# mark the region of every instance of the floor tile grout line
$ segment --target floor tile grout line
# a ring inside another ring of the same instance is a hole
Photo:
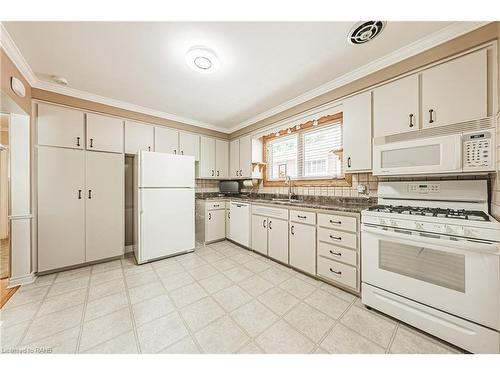
[[[170,301],[172,302],[175,311],[182,321],[185,328],[188,331],[188,335],[195,344],[195,345],[198,349],[200,353],[203,353],[203,350],[201,346],[197,340],[194,334],[182,315],[179,308],[177,308],[177,306],[171,296],[171,295],[165,286],[163,282],[161,282],[161,284]],[[185,338],[187,336],[184,336],[176,342],[175,343],[171,343],[162,348],[158,349],[156,352],[157,353],[162,350],[166,349]],[[158,278],[158,276],[156,270],[154,270],[154,271]]]
[[[134,336],[137,351],[138,355],[142,353],[142,349],[141,349],[136,325],[135,318],[133,311],[133,305],[132,305],[130,297],[130,293],[127,282],[127,278],[122,264],[121,268],[125,287],[125,292],[127,297],[129,312],[131,320],[132,325],[132,329]]]
[[[91,281],[91,276],[89,276],[87,287],[86,295],[84,300],[84,304],[82,314],[79,332],[77,340],[77,344],[75,350],[76,353],[79,353],[80,349],[81,339],[82,338],[86,312],[88,299],[89,297]],[[93,267],[92,265],[90,270],[90,272]]]
[[[392,333],[391,338],[390,337],[389,343],[385,351],[385,354],[389,354],[390,352],[390,350],[394,341],[400,325],[398,321]]]

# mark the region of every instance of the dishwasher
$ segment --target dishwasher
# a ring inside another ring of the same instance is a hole
[[[231,222],[230,229],[230,236],[231,240],[241,245],[246,247],[250,247],[250,204],[246,203],[236,202],[230,202],[230,218]]]

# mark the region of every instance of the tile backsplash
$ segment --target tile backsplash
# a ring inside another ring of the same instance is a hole
[[[425,180],[429,181],[444,180],[471,179],[487,179],[490,193],[490,213],[500,220],[500,180],[496,173],[476,176],[470,175],[443,177],[384,178],[374,176],[370,173],[361,173],[352,175],[352,187],[296,187],[292,185],[293,193],[300,195],[334,196],[339,197],[377,197],[378,181],[406,181]],[[240,189],[244,193],[279,194],[287,194],[288,187],[264,187],[261,180],[258,185],[252,189],[246,188]],[[206,180],[198,179],[196,182],[196,192],[201,193],[219,192],[218,181],[214,180]],[[367,194],[360,194],[357,190],[358,185],[365,185]]]

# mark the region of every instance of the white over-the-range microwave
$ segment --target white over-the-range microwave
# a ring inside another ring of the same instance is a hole
[[[399,175],[439,174],[482,173],[495,171],[495,128],[441,136],[408,140],[377,145],[373,146],[373,174],[390,176]]]

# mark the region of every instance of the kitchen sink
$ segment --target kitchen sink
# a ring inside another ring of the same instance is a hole
[[[290,199],[286,198],[273,198],[270,200],[278,202],[295,203],[299,203],[304,201],[300,199],[293,199],[295,198]]]

